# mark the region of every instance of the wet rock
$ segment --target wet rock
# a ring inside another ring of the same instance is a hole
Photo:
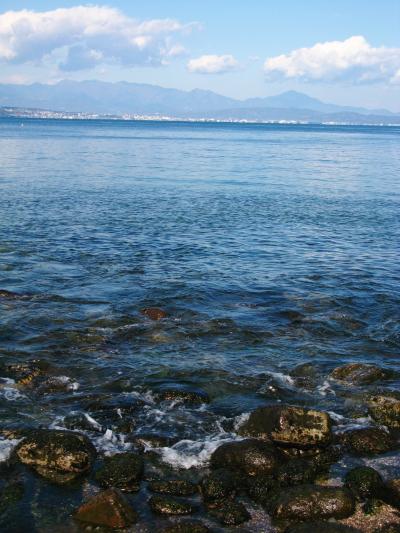
[[[177,386],[171,387],[166,387],[161,389],[157,394],[158,398],[162,401],[181,401],[185,403],[191,403],[195,404],[202,403],[208,403],[210,400],[208,394],[204,391],[200,389],[191,389],[184,387]]]
[[[211,530],[199,521],[185,521],[179,523],[173,524],[169,526],[162,530],[162,533],[207,533]]]
[[[226,526],[234,526],[245,522],[249,520],[250,516],[245,506],[241,503],[230,499],[225,500],[220,500],[209,502],[206,507],[208,513],[222,524]]]
[[[169,515],[184,515],[191,514],[194,510],[193,506],[188,502],[181,500],[168,496],[152,496],[149,500],[149,505],[153,512],[158,514]]]
[[[249,436],[269,441],[270,440],[281,445],[293,446],[303,448],[326,445],[330,443],[332,437],[330,416],[327,413],[298,407],[279,405],[259,408],[252,412],[249,418],[241,427],[239,433],[242,435]]]
[[[382,528],[375,529],[373,533],[400,533],[400,524],[398,523],[393,523],[389,524],[385,524]]]
[[[360,385],[365,385],[390,378],[390,372],[374,365],[361,363],[351,363],[336,368],[331,372],[331,378],[351,384]]]
[[[373,419],[379,423],[392,428],[400,428],[400,399],[394,396],[376,395],[369,398],[368,403],[369,412]]]
[[[35,430],[27,437],[22,440],[18,445],[15,450],[16,455],[21,462],[35,469],[37,473],[51,481],[62,484],[71,481],[80,475],[89,471],[91,467],[97,452],[87,437],[81,434],[67,431],[51,430]]]
[[[327,522],[320,521],[316,522],[305,522],[297,524],[292,525],[287,528],[284,533],[346,533],[360,533],[360,530],[354,529],[353,527],[347,526],[343,524],[333,522],[325,521]]]
[[[214,471],[203,479],[200,486],[201,494],[205,500],[219,500],[229,498],[233,498],[236,494],[240,485],[240,482],[237,475],[225,469],[220,469]]]
[[[346,432],[340,436],[340,440],[348,451],[353,454],[359,456],[370,456],[378,454],[382,454],[394,449],[396,447],[396,443],[392,436],[386,431],[380,428],[363,428]]]
[[[1,299],[8,300],[17,300],[26,298],[26,295],[3,289],[0,289],[0,301]]]
[[[279,486],[278,482],[270,476],[256,476],[247,480],[247,493],[251,499],[265,507],[273,494],[278,490]]]
[[[17,387],[26,387],[34,385],[39,377],[40,377],[48,370],[49,366],[45,361],[37,360],[33,360],[26,363],[15,363],[7,365],[4,370],[7,376],[15,380]]]
[[[394,507],[395,507],[400,510],[400,478],[396,479],[389,480],[386,486],[386,496],[385,498],[388,503]]]
[[[197,491],[197,486],[189,481],[182,479],[176,479],[172,480],[155,480],[150,482],[148,486],[149,490],[156,493],[172,495],[177,496],[189,496],[195,494]]]
[[[126,528],[137,522],[137,514],[125,497],[121,492],[115,489],[110,489],[101,492],[82,505],[76,512],[74,516],[76,520],[92,525],[105,527],[113,529],[121,529]]]
[[[276,478],[280,485],[285,486],[291,486],[312,483],[319,473],[319,468],[313,462],[302,459],[294,459],[280,466],[276,474]]]
[[[141,310],[141,314],[145,315],[147,317],[152,320],[157,321],[168,317],[168,313],[162,309],[161,308],[153,307],[148,307],[150,308],[145,308]]]
[[[24,494],[24,485],[18,481],[14,481],[9,483],[1,489],[0,494],[0,513],[4,512],[14,505],[23,498]]]
[[[96,473],[95,477],[99,484],[104,487],[114,487],[127,492],[131,492],[138,491],[140,487],[140,481],[142,477],[144,465],[142,457],[132,452],[127,452],[125,453],[119,453],[109,457],[106,457],[102,466]]]
[[[315,385],[316,381],[318,377],[318,371],[314,364],[310,363],[305,363],[297,366],[290,371],[290,375],[294,380],[297,387],[307,389],[313,389]]]
[[[347,473],[345,477],[345,485],[355,496],[359,500],[364,500],[368,498],[381,498],[384,494],[385,488],[383,480],[380,474],[375,469],[364,466],[354,468]]]
[[[53,376],[48,378],[39,385],[38,392],[46,394],[62,392],[67,392],[77,390],[78,384],[70,378],[66,376]]]
[[[215,469],[226,468],[235,471],[243,471],[247,476],[266,475],[272,474],[278,467],[280,463],[280,458],[279,453],[271,443],[260,441],[256,439],[245,439],[247,440],[226,443],[222,445],[214,451],[210,459],[211,467]]]
[[[286,488],[284,492],[280,491],[272,498],[268,506],[270,514],[276,519],[295,521],[308,521],[333,518],[339,519],[351,516],[355,510],[355,501],[353,496],[349,490],[343,488],[309,485],[301,485],[296,487]]]

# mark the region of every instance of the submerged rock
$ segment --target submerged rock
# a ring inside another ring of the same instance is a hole
[[[358,385],[366,385],[371,383],[389,378],[391,374],[386,370],[371,364],[359,363],[351,363],[336,368],[332,371],[331,376],[334,379],[348,383]]]
[[[206,500],[219,500],[228,498],[232,498],[237,494],[239,479],[238,481],[238,476],[231,472],[224,469],[219,469],[212,472],[202,480],[200,487],[202,496]]]
[[[14,481],[9,483],[1,489],[0,494],[0,514],[6,511],[22,499],[25,491],[24,486],[20,481]]]
[[[162,533],[207,533],[211,530],[199,521],[193,521],[187,521],[181,522],[168,526],[162,530]]]
[[[392,436],[386,431],[380,428],[361,428],[344,433],[339,438],[349,452],[358,456],[369,456],[386,453],[396,447],[396,443]]]
[[[152,320],[157,321],[168,317],[168,313],[162,309],[157,307],[148,307],[150,308],[145,308],[141,310],[141,313]]]
[[[96,454],[96,450],[87,437],[81,434],[68,431],[50,430],[35,430],[18,444],[15,451],[16,455],[21,462],[35,469],[37,473],[51,481],[58,483],[65,483],[90,470]]]
[[[142,457],[132,452],[127,452],[125,453],[119,453],[104,459],[104,463],[96,473],[95,477],[101,486],[106,487],[114,487],[127,492],[139,491],[140,483],[144,466]]]
[[[0,299],[11,300],[17,300],[24,299],[28,296],[22,294],[7,290],[3,289],[0,289]]]
[[[273,518],[277,519],[295,521],[309,521],[322,519],[335,518],[337,519],[349,517],[354,513],[355,507],[355,501],[353,496],[349,490],[342,488],[310,485],[302,485],[294,487],[288,488],[283,491],[277,493],[271,500],[268,506],[270,512]]]
[[[119,491],[115,489],[110,489],[101,492],[82,505],[75,513],[74,518],[79,521],[89,524],[115,529],[121,529],[126,528],[137,522],[137,514],[123,494]]]
[[[159,480],[151,481],[148,486],[149,490],[156,493],[172,495],[179,496],[189,496],[195,494],[197,491],[197,486],[189,481],[182,479],[176,479],[172,480]]]
[[[220,500],[209,502],[206,507],[208,513],[222,524],[228,526],[234,526],[245,522],[249,520],[250,516],[245,506],[241,503],[230,499],[225,500]]]
[[[243,471],[247,476],[266,475],[271,474],[276,471],[280,463],[280,457],[279,453],[273,444],[255,439],[248,439],[241,441],[229,442],[222,445],[214,451],[210,460],[213,469],[226,468],[235,471]]]
[[[321,521],[316,522],[305,522],[297,524],[292,525],[287,528],[284,533],[346,533],[360,533],[360,530],[355,529],[352,527],[343,524],[327,521],[325,522]]]
[[[368,401],[369,414],[379,423],[387,426],[391,428],[400,428],[400,399],[394,396],[384,395],[376,395],[370,397]]]
[[[181,401],[185,403],[191,403],[195,404],[200,403],[208,403],[210,399],[207,393],[200,389],[194,389],[182,386],[175,385],[177,386],[163,387],[157,394],[158,398],[162,401]]]
[[[384,496],[385,488],[383,480],[380,474],[375,469],[364,466],[354,468],[347,473],[345,477],[345,486],[354,494],[357,499],[362,500],[369,498],[381,498]]]
[[[332,437],[330,416],[327,413],[298,407],[280,405],[259,408],[252,412],[249,418],[241,427],[239,433],[242,435],[249,436],[269,441],[270,440],[278,444],[298,447],[303,448],[326,445],[330,443]]]
[[[149,505],[153,512],[160,514],[171,515],[184,515],[191,514],[194,510],[193,506],[188,502],[181,500],[168,496],[152,496],[149,500]]]

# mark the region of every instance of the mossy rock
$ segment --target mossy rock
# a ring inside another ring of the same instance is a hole
[[[239,431],[241,435],[252,437],[268,441],[272,441],[278,444],[303,448],[328,445],[332,440],[331,421],[329,415],[326,413],[314,410],[309,410],[301,407],[287,406],[282,405],[280,406],[271,406],[259,408],[252,412],[249,418],[241,427]]]
[[[374,428],[363,428],[349,431],[341,435],[341,440],[348,452],[358,456],[371,456],[385,453],[396,448],[396,442],[388,432],[380,428]]]
[[[198,490],[197,486],[189,481],[182,479],[176,479],[172,480],[155,480],[150,482],[148,486],[149,490],[156,493],[172,495],[179,496],[189,496],[195,494]]]
[[[347,533],[360,533],[360,531],[349,526],[343,524],[332,522],[326,521],[318,521],[316,522],[305,522],[297,524],[294,524],[285,529],[284,533]]]
[[[171,525],[162,530],[162,533],[207,533],[211,530],[200,521],[191,521],[183,521],[175,524],[171,524]]]
[[[185,515],[193,513],[194,509],[191,503],[168,496],[152,496],[149,500],[149,505],[152,511],[158,514],[165,515]]]
[[[186,386],[169,386],[161,387],[157,394],[158,398],[162,401],[179,401],[190,404],[195,404],[208,403],[210,399],[207,393],[200,389],[190,388]]]
[[[400,509],[400,478],[396,478],[398,479],[393,479],[388,481],[386,485],[386,501],[391,505],[397,508],[398,509]]]
[[[139,491],[140,481],[142,477],[144,465],[142,457],[140,455],[130,452],[119,453],[109,457],[106,457],[103,464],[95,474],[95,478],[102,487],[114,487],[127,492]]]
[[[400,400],[398,397],[389,395],[375,395],[368,398],[368,407],[369,413],[375,421],[391,428],[400,429]]]
[[[279,483],[274,479],[270,476],[256,476],[248,479],[247,484],[247,493],[250,498],[257,503],[266,506],[271,497],[279,488]]]
[[[315,463],[302,459],[294,459],[280,466],[276,474],[276,478],[281,486],[291,486],[305,484],[313,482],[319,473],[319,469]]]
[[[209,514],[224,526],[233,526],[238,525],[247,521],[250,519],[250,515],[244,505],[237,501],[228,499],[226,500],[221,500],[210,502],[207,504],[206,508]]]
[[[361,466],[352,469],[345,475],[345,486],[354,494],[357,499],[362,500],[369,498],[380,498],[384,496],[385,486],[382,477],[375,469],[365,466]]]
[[[214,451],[210,459],[211,467],[215,469],[224,468],[229,469],[235,472],[244,472],[247,476],[266,475],[274,473],[280,464],[280,455],[276,448],[273,444],[254,439],[247,439],[242,441],[229,442],[222,445]]]
[[[201,494],[205,500],[219,500],[234,497],[238,491],[239,480],[237,475],[224,469],[218,469],[211,473],[203,479],[200,486]]]
[[[387,379],[391,377],[391,372],[374,365],[362,363],[351,363],[336,368],[332,371],[331,376],[334,379],[345,382],[349,384],[360,385],[366,385]]]

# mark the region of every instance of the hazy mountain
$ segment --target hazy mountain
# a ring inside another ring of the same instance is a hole
[[[23,85],[0,84],[0,107],[10,107],[44,109],[56,111],[78,112],[119,115],[126,114],[166,114],[178,117],[196,117],[230,119],[277,120],[329,121],[368,122],[400,122],[400,116],[385,110],[371,110],[326,103],[302,93],[290,91],[274,96],[241,100],[231,98],[209,91],[196,89],[191,91],[185,91],[146,84],[122,82],[114,83],[95,81],[62,81],[54,85],[39,84]]]

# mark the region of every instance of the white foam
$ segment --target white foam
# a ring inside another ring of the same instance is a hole
[[[132,447],[132,443],[126,442],[124,435],[119,434],[115,434],[111,429],[107,429],[104,434],[99,437],[92,439],[92,441],[98,451],[102,452],[106,455],[113,455],[117,453],[127,451]]]
[[[317,387],[317,390],[320,395],[325,396],[327,395],[327,393],[334,395],[336,395],[335,391],[332,388],[328,380],[325,380],[322,384]]]
[[[0,393],[6,400],[10,401],[14,401],[18,400],[22,398],[26,398],[26,395],[21,393],[16,385],[15,380],[11,379],[12,378],[1,377],[0,389]]]
[[[13,450],[20,441],[22,439],[0,439],[0,462],[3,462],[7,460],[10,456]]]

